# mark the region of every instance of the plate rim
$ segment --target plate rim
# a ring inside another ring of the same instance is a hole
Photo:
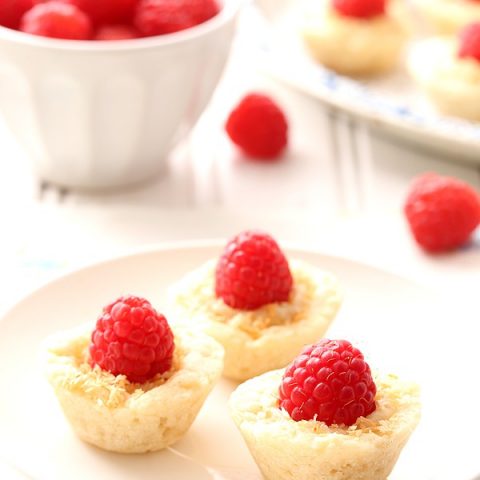
[[[101,258],[66,270],[25,293],[0,314],[0,324],[7,320],[19,308],[32,297],[41,294],[43,290],[49,289],[69,278],[95,268],[101,268],[120,261],[151,254],[174,250],[191,250],[213,248],[221,248],[225,245],[227,240],[222,238],[206,238],[202,239],[173,241],[155,243],[127,249],[123,252]],[[299,242],[281,242],[281,248],[288,256],[298,254],[316,255],[322,257],[327,257],[333,260],[358,267],[367,269],[376,274],[388,275],[428,292],[435,293],[436,289],[432,286],[428,285],[397,272],[379,267],[351,257],[336,254],[309,246],[303,245]]]
[[[180,252],[183,250],[192,250],[220,248],[225,244],[225,240],[216,238],[218,239],[207,239],[176,241],[151,244],[131,249],[119,254],[93,261],[64,273],[33,290],[22,298],[10,309],[0,316],[0,323],[7,320],[11,315],[15,313],[15,309],[23,307],[29,300],[32,296],[41,294],[42,291],[53,287],[63,282],[65,278],[71,278],[82,272],[85,272],[93,268],[108,268],[108,264],[114,264],[119,261],[130,259],[147,255],[164,253],[170,251]],[[406,283],[415,288],[418,288],[435,294],[435,290],[428,287],[409,278],[355,259],[333,254],[310,247],[303,247],[296,242],[282,242],[282,246],[284,251],[291,254],[299,253],[321,257],[325,257],[335,262],[339,262],[347,267],[351,266],[355,268],[366,269],[374,275],[385,275]],[[0,464],[9,464],[5,460],[0,457]]]

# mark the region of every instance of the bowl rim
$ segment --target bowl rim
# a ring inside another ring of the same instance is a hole
[[[95,53],[131,51],[173,46],[190,42],[207,35],[220,29],[225,25],[234,20],[245,0],[222,0],[222,7],[218,14],[205,22],[187,29],[173,33],[141,38],[111,41],[73,40],[52,38],[33,35],[5,27],[0,26],[0,45],[3,40],[26,46],[55,50]]]

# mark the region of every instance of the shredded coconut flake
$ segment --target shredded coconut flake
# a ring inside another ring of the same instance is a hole
[[[163,374],[158,374],[151,380],[142,384],[132,383],[123,375],[114,375],[96,366],[92,368],[88,361],[88,345],[90,340],[89,335],[82,335],[72,344],[70,350],[51,352],[56,355],[62,354],[62,368],[55,377],[58,385],[74,393],[84,395],[96,401],[97,405],[103,405],[109,408],[116,408],[125,404],[129,398],[138,398],[146,392],[165,383],[177,371],[181,368],[183,354],[181,346],[177,339],[175,348],[172,368]]]
[[[276,423],[280,422],[284,424],[286,429],[292,430],[291,434],[313,433],[317,435],[335,434],[352,436],[356,437],[368,434],[385,435],[392,431],[392,426],[400,419],[396,418],[403,413],[402,406],[417,402],[418,390],[416,386],[399,381],[395,375],[374,375],[377,387],[376,406],[376,411],[367,417],[360,417],[354,425],[347,427],[340,425],[327,425],[323,422],[314,420],[294,422],[286,411],[278,407],[278,386],[284,370],[278,370],[249,381],[256,385],[251,385],[247,394],[246,388],[242,393],[243,405],[242,409],[245,421],[254,423],[258,421]]]
[[[274,326],[287,325],[302,321],[308,317],[311,303],[318,287],[313,279],[301,268],[297,268],[294,262],[291,267],[294,282],[289,301],[269,304],[252,311],[241,311],[232,308],[225,304],[222,299],[216,297],[214,289],[214,276],[215,264],[213,261],[208,263],[202,271],[190,282],[189,287],[179,294],[177,301],[190,315],[196,317],[203,316],[217,322],[226,323],[243,331],[253,338],[259,338],[265,330]]]

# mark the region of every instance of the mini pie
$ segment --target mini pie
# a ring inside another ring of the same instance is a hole
[[[368,18],[358,18],[341,14],[334,7],[331,0],[315,0],[308,3],[301,29],[301,33],[305,44],[312,57],[325,66],[341,74],[352,76],[371,76],[390,71],[398,62],[407,39],[407,29],[398,11],[403,13],[401,9],[397,9],[398,3],[393,1],[387,3],[385,12]]]
[[[290,261],[290,267],[293,279],[293,287],[287,301],[270,303],[251,310],[243,310],[231,307],[215,295],[215,277],[216,261],[212,260],[189,274],[172,288],[171,295],[175,318],[182,324],[193,328],[197,328],[211,336],[225,347],[224,375],[229,378],[240,381],[286,365],[293,359],[301,347],[322,337],[334,318],[341,304],[341,295],[337,280],[330,274],[301,261]]]
[[[223,348],[209,337],[198,332],[188,332],[178,328],[174,330],[174,351],[170,369],[142,383],[129,381],[126,375],[120,374],[115,375],[96,365],[92,367],[89,357],[91,330],[82,327],[50,337],[46,342],[47,356],[47,375],[66,417],[76,433],[82,440],[106,450],[125,453],[138,453],[160,450],[179,440],[189,428],[221,373],[223,365]]]
[[[455,34],[468,24],[475,21],[480,21],[480,2],[473,0],[414,0],[414,6],[423,16],[427,22],[427,26],[431,27],[433,31],[439,34],[444,34],[448,35]]]
[[[459,43],[455,38],[445,37],[435,37],[420,42],[412,52],[408,60],[408,67],[410,74],[436,108],[443,114],[462,118],[473,121],[480,121],[480,62],[474,58],[460,58],[458,54]]]
[[[405,444],[418,423],[420,415],[419,393],[416,385],[402,381],[393,375],[378,375],[373,377],[376,384],[375,410],[367,416],[360,416],[349,426],[333,424],[329,425],[317,419],[294,421],[286,410],[279,408],[279,387],[286,370],[276,370],[247,381],[238,387],[231,396],[229,403],[231,414],[265,479],[270,480],[385,480],[392,470]]]

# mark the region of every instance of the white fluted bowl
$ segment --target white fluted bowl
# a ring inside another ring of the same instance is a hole
[[[221,12],[209,21],[190,29],[168,35],[123,41],[97,42],[58,40],[29,35],[0,27],[0,111],[10,129],[32,160],[35,171],[42,179],[67,187],[95,189],[124,186],[144,181],[160,173],[164,169],[166,155],[180,132],[186,132],[193,126],[208,102],[217,84],[227,60],[235,29],[235,22],[242,0],[225,0]]]

